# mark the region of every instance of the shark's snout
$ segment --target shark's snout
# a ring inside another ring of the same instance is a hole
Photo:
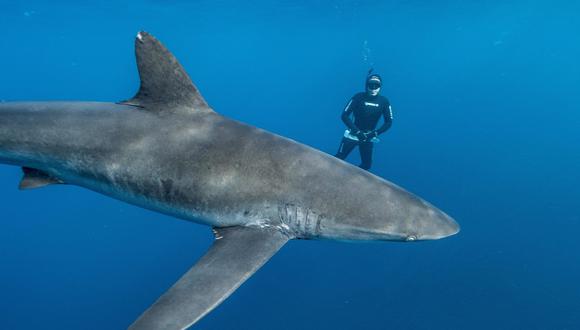
[[[426,226],[421,236],[421,240],[434,240],[443,238],[451,236],[456,234],[460,231],[460,227],[458,223],[452,218],[448,215],[441,211],[437,210],[430,220],[430,225]]]

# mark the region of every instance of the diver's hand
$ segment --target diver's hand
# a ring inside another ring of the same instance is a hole
[[[366,131],[360,134],[362,135],[358,137],[360,142],[365,142],[369,141],[373,138],[374,134],[373,135],[372,131]]]
[[[357,137],[359,141],[364,141],[366,140],[366,136],[365,133],[359,130],[356,130],[351,133]]]
[[[366,138],[365,140],[372,140],[372,139],[377,137],[378,135],[378,134],[376,130],[370,130],[372,131],[368,131],[364,133]]]

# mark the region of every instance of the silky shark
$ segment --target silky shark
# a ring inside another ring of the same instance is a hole
[[[37,188],[53,184],[70,184],[80,186],[138,206],[211,227],[216,239],[203,257],[128,328],[133,330],[186,329],[215,308],[266,262],[288,241],[294,239],[316,239],[358,241],[415,241],[440,239],[457,233],[460,228],[453,219],[427,202],[392,183],[322,152],[297,142],[227,118],[214,111],[204,99],[176,59],[157,39],[145,32],[140,32],[135,41],[136,55],[141,84],[137,94],[131,99],[116,103],[82,102],[0,102],[0,163],[23,167],[20,189]]]

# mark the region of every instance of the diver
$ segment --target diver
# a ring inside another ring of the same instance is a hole
[[[371,169],[372,161],[373,144],[379,141],[378,136],[386,131],[391,127],[392,121],[392,111],[389,100],[386,97],[379,95],[382,80],[379,74],[372,74],[372,68],[367,75],[365,87],[366,92],[361,92],[354,95],[348,103],[342,113],[341,118],[347,127],[345,131],[338,151],[335,156],[341,159],[345,159],[354,148],[358,145],[361,159],[360,168],[367,170]],[[376,129],[377,124],[381,116],[383,117],[383,123],[380,128]],[[350,118],[354,116],[354,121]]]

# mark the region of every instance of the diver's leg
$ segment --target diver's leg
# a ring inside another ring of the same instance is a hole
[[[344,138],[343,138],[339,147],[339,149],[335,156],[336,157],[340,159],[345,159],[358,143],[359,142],[350,139]]]
[[[366,170],[370,170],[372,163],[373,142],[363,142],[359,144],[359,149],[361,160],[361,164],[359,167]]]

